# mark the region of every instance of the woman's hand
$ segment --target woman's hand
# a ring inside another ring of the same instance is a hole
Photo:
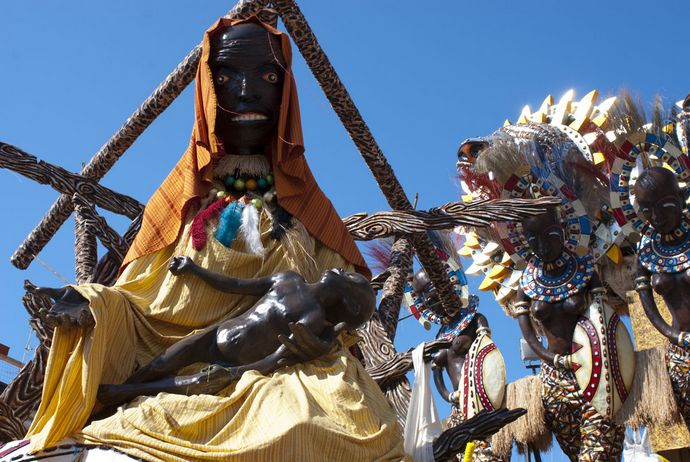
[[[46,296],[52,299],[54,303],[48,311],[41,314],[41,318],[49,325],[54,327],[58,326],[65,327],[91,327],[96,323],[90,310],[88,300],[72,287],[68,286],[57,288],[38,287],[24,284],[27,291],[36,295]]]
[[[169,266],[169,270],[172,274],[177,276],[191,271],[195,264],[192,259],[186,256],[176,256],[171,259]]]

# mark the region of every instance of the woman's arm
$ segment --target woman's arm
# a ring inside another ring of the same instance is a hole
[[[678,344],[678,338],[681,333],[681,331],[672,327],[664,320],[659,311],[652,292],[651,281],[651,273],[638,262],[637,265],[637,277],[635,281],[635,287],[646,315],[654,327],[663,335],[669,339],[673,344]]]
[[[520,288],[516,295],[516,299],[515,304],[518,309],[517,316],[518,321],[523,337],[538,357],[550,364],[554,363],[555,354],[548,351],[542,344],[537,337],[530,319],[530,307],[532,302],[524,293]]]
[[[450,391],[446,388],[443,375],[443,371],[447,366],[448,357],[446,348],[437,354],[432,361],[432,369],[435,386],[443,399],[450,403],[454,403],[450,399]]]
[[[179,275],[187,273],[192,273],[216,289],[223,292],[236,294],[247,295],[261,296],[267,293],[273,285],[274,281],[272,277],[267,277],[252,279],[243,279],[230,277],[222,274],[209,271],[195,264],[189,257],[184,256],[172,257],[169,269],[174,275]]]

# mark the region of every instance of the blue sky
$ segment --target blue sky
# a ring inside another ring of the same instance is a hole
[[[455,154],[462,139],[491,133],[507,118],[515,120],[524,105],[538,106],[548,93],[557,98],[572,87],[580,97],[595,87],[605,96],[625,86],[649,103],[657,92],[670,102],[685,98],[690,67],[684,35],[690,4],[679,0],[664,1],[662,5],[639,1],[557,2],[550,1],[416,2],[405,0],[300,0],[300,5],[316,34],[411,199],[418,192],[420,209],[456,200],[459,193],[455,180]],[[151,0],[40,2],[0,2],[0,63],[0,139],[69,170],[78,171],[200,39],[204,30],[231,7],[233,2],[213,0],[194,2]],[[307,158],[319,183],[341,215],[387,209],[386,203],[367,168],[299,55],[295,55]],[[56,191],[0,169],[0,210],[6,221],[0,232],[0,306],[5,317],[0,326],[0,342],[11,346],[11,356],[20,359],[30,330],[21,303],[22,281],[27,278],[40,285],[59,286],[63,281],[36,261],[27,272],[16,270],[8,259],[58,196]],[[145,203],[181,155],[188,141],[193,119],[191,91],[187,91],[147,130],[102,182]],[[518,356],[518,326],[504,315],[490,296],[481,293],[481,309],[489,318],[498,344],[508,362],[508,378],[513,381],[527,373]],[[73,221],[67,222],[39,257],[57,273],[73,282]],[[434,337],[411,318],[401,323],[397,347],[402,350]],[[127,225],[120,217],[110,221],[120,231]],[[548,457],[563,460],[556,449]],[[470,279],[474,288],[480,281]]]

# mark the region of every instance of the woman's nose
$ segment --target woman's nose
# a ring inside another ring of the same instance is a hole
[[[247,80],[246,76],[243,75],[240,82],[240,96],[245,97],[247,96]]]

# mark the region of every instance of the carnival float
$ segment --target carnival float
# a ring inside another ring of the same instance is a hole
[[[627,92],[600,101],[596,90],[577,100],[573,91],[523,112],[488,137],[467,139],[456,156],[463,199],[421,211],[413,206],[295,0],[243,0],[207,30],[200,42],[77,174],[44,161],[18,147],[0,141],[0,166],[59,191],[60,197],[10,259],[17,268],[26,269],[69,217],[75,215],[75,284],[53,289],[26,281],[23,302],[40,343],[34,357],[0,395],[0,460],[324,460],[509,461],[514,445],[520,452],[546,450],[554,439],[570,460],[621,460],[625,427],[648,427],[658,450],[675,449],[688,432],[683,420],[690,417],[690,317],[686,315],[690,238],[686,183],[689,176],[690,97],[668,110],[658,103],[649,120]],[[294,42],[387,199],[390,210],[339,217],[313,176],[305,158],[296,82],[292,70]],[[134,142],[194,80],[194,123],[190,142],[176,166],[146,205],[99,182]],[[492,338],[490,315],[468,285],[468,276],[482,278],[479,290],[492,293],[541,363],[540,374],[508,383],[505,358]],[[403,305],[434,337],[411,351],[398,352],[394,344]],[[125,216],[132,223],[124,234],[117,233],[98,209]],[[430,383],[452,408],[446,419],[438,418]],[[368,241],[367,251],[374,275],[354,241]],[[630,315],[634,338],[620,318]]]

